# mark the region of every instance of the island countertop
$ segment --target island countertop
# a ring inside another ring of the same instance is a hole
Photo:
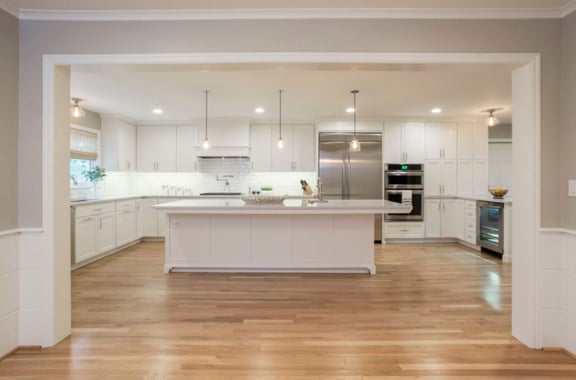
[[[357,215],[361,214],[410,213],[412,206],[384,200],[343,200],[337,199],[320,202],[311,202],[307,200],[301,200],[287,199],[281,204],[252,205],[246,203],[240,199],[189,199],[160,204],[153,207],[169,214],[215,214],[278,215],[282,214],[287,215],[296,214],[300,215],[311,214],[353,214]]]

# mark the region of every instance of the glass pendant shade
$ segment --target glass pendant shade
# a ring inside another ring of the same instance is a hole
[[[80,118],[85,116],[85,111],[79,106],[79,102],[83,99],[77,98],[72,98],[73,105],[72,106],[70,110],[70,114],[72,118]]]
[[[481,112],[490,114],[489,115],[485,123],[490,127],[493,127],[499,124],[501,124],[500,123],[499,119],[494,116],[495,112],[503,110],[503,108],[489,108],[491,109],[486,109],[482,111]]]

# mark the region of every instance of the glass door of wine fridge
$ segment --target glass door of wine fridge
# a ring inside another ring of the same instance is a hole
[[[503,204],[491,202],[479,201],[477,202],[478,208],[477,244],[480,246],[495,252],[503,254],[503,240],[504,236],[503,231]]]

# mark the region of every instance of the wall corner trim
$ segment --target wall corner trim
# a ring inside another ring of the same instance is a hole
[[[20,19],[20,13],[19,9],[15,6],[8,0],[0,0],[0,8],[18,19],[19,17]]]

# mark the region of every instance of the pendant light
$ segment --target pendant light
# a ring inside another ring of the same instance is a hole
[[[208,138],[208,95],[209,91],[208,90],[204,90],[205,94],[205,138],[202,144],[202,148],[204,149],[208,149],[210,148],[210,144]]]
[[[500,123],[499,119],[498,119],[494,116],[494,112],[500,111],[504,109],[502,108],[489,108],[491,109],[486,109],[480,112],[487,113],[489,113],[489,116],[487,120],[487,124],[490,128],[491,127],[498,125]]]
[[[360,142],[358,140],[356,134],[356,116],[357,112],[356,99],[356,95],[360,92],[357,90],[352,90],[351,93],[353,94],[354,102],[354,113],[353,111],[354,117],[354,133],[353,138],[350,144],[349,150],[352,152],[360,152],[361,150]]]
[[[279,90],[279,138],[277,142],[277,147],[282,150],[284,146],[284,142],[282,138],[282,96],[283,90]]]
[[[72,102],[72,106],[70,111],[71,117],[76,118],[80,118],[85,116],[85,111],[81,108],[79,104],[82,100],[83,99],[73,97],[72,99],[71,97]]]

